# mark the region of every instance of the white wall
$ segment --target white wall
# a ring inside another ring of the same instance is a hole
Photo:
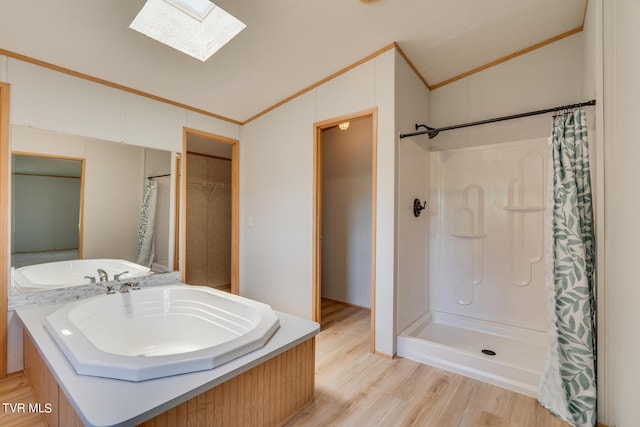
[[[431,216],[433,201],[428,195],[428,152],[416,143],[408,139],[400,142],[398,148],[398,204],[397,217],[398,221],[397,252],[396,333],[398,334],[421,316],[428,311],[428,291],[429,285],[427,280],[429,263],[428,246],[429,238],[428,227]],[[416,198],[422,203],[427,203],[426,209],[416,218],[413,212],[413,203]]]
[[[377,107],[378,115],[377,146],[376,260],[376,284],[375,343],[377,351],[393,355],[395,345],[394,328],[395,179],[394,74],[395,50],[391,50],[300,96],[244,126],[240,140],[240,291],[243,295],[269,303],[276,309],[306,318],[312,317],[312,256],[313,124],[320,121]]]
[[[397,248],[396,333],[399,333],[415,320],[428,311],[428,228],[432,201],[428,196],[428,139],[425,135],[397,140]],[[396,130],[398,134],[414,131],[416,123],[424,123],[429,115],[430,92],[402,58],[398,55],[396,62],[395,88],[396,92]],[[417,219],[413,213],[413,202],[416,197],[427,204],[427,208]]]
[[[430,126],[436,128],[559,106],[585,101],[583,86],[583,36],[581,32],[571,36],[432,91]],[[550,114],[531,117],[443,132],[430,142],[433,149],[447,149],[465,146],[488,144],[538,138],[550,135]]]
[[[606,293],[599,305],[604,304],[606,320],[604,331],[598,335],[599,345],[605,345],[604,362],[607,368],[605,418],[601,420],[611,426],[624,427],[637,425],[640,418],[640,365],[637,358],[640,353],[640,335],[638,331],[638,309],[640,298],[640,281],[638,273],[638,243],[640,239],[640,227],[638,221],[640,202],[638,195],[640,144],[636,127],[640,116],[640,82],[640,56],[637,51],[640,38],[640,2],[633,0],[619,0],[614,2],[601,1],[604,42],[604,95],[605,215],[605,241],[604,268]]]
[[[4,58],[6,81],[11,84],[10,123],[72,134],[177,152],[182,151],[183,126],[237,139],[239,130],[237,125],[127,92],[75,77],[11,58]]]
[[[340,301],[363,307],[371,307],[372,181],[372,118],[368,117],[364,119],[352,120],[348,129],[342,130],[336,126],[322,131],[322,275],[322,297]]]

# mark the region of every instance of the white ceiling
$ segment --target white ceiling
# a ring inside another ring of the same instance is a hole
[[[163,45],[130,29],[129,25],[144,3],[140,0],[3,0],[0,6],[0,48],[155,95],[242,122],[284,99],[396,41],[430,86],[582,26],[587,0],[384,0],[368,5],[355,0],[219,0],[215,3],[247,24],[247,28],[204,63]]]

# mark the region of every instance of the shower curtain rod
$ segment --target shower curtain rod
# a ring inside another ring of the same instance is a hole
[[[596,104],[596,100],[590,100],[590,101],[551,108],[524,113],[473,122],[439,128],[431,128],[430,126],[415,124],[416,132],[404,134],[400,134],[401,139],[408,137],[426,134],[432,139],[437,136],[439,132],[490,123],[520,118],[560,111],[573,109],[585,106],[592,106]],[[427,130],[420,131],[416,131],[423,126]]]
[[[164,177],[171,176],[171,174],[169,173],[165,174],[152,176],[148,176],[147,179],[152,179]]]

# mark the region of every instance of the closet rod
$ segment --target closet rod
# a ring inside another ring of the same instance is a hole
[[[428,126],[416,124],[415,127],[417,131],[420,127],[423,127],[427,130],[404,134],[400,134],[400,138],[403,138],[420,135],[427,134],[430,140],[431,139],[438,135],[439,132],[490,123],[520,118],[560,111],[573,109],[585,106],[592,106],[596,104],[596,100],[590,100],[590,101],[562,106],[540,110],[496,118],[461,124],[439,128],[432,128]]]

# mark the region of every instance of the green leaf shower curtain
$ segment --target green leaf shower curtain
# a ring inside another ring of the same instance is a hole
[[[554,117],[551,141],[551,161],[547,207],[546,223],[547,281],[547,310],[549,345],[548,354],[538,394],[538,401],[547,409],[574,426],[591,427],[596,424],[596,379],[594,274],[595,252],[589,158],[587,136],[586,115],[583,109]]]
[[[143,266],[150,267],[154,259],[155,254],[154,241],[155,217],[157,194],[157,184],[155,179],[148,179],[146,181],[141,210],[139,224],[139,234],[137,259],[136,263]]]

